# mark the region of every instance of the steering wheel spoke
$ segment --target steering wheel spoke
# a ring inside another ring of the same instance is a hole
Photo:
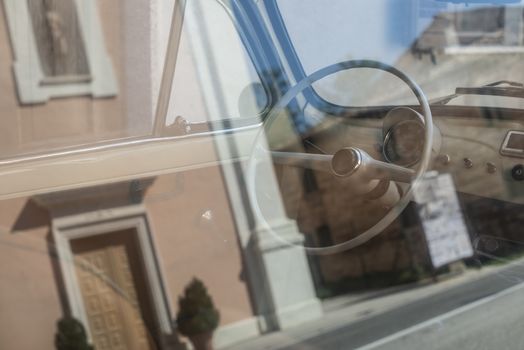
[[[284,165],[293,166],[331,173],[338,177],[345,178],[351,177],[359,179],[363,184],[372,180],[387,180],[405,183],[409,183],[414,179],[416,174],[414,170],[393,164],[377,160],[368,155],[365,151],[357,148],[350,147],[341,149],[333,155],[303,153],[297,152],[283,152],[273,151],[271,154],[274,163]]]
[[[318,154],[314,154],[294,152],[288,152],[272,151],[271,154],[274,163],[284,165],[299,167],[320,171],[331,172],[331,165],[333,157],[332,155]]]

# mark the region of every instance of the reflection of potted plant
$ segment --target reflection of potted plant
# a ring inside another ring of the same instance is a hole
[[[213,350],[212,341],[213,333],[219,323],[219,313],[215,306],[202,281],[195,278],[186,286],[183,296],[179,298],[179,308],[176,321],[179,332],[188,337],[196,350]]]
[[[55,336],[55,345],[57,350],[93,350],[93,348],[88,342],[86,332],[84,327],[81,322],[73,318],[69,317],[64,317],[57,322],[57,326],[58,330]]]

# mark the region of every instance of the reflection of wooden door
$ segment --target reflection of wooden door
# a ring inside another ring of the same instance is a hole
[[[93,342],[97,350],[137,350],[154,349],[155,325],[151,299],[146,287],[147,283],[143,266],[138,248],[136,232],[133,230],[112,233],[99,235],[73,240],[70,245],[75,258],[75,267]]]

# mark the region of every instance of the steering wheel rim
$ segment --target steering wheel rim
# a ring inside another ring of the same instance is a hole
[[[334,254],[354,248],[363,244],[378,235],[400,215],[409,203],[413,192],[420,182],[428,167],[431,156],[433,140],[433,122],[428,100],[420,87],[408,76],[396,68],[378,61],[370,60],[349,60],[330,65],[319,70],[302,79],[285,94],[272,109],[264,121],[263,128],[257,134],[248,162],[247,180],[250,202],[257,221],[269,232],[282,243],[289,246],[302,248],[311,254],[320,255]],[[275,232],[264,216],[258,204],[255,178],[257,173],[257,161],[256,153],[261,152],[271,152],[262,148],[261,139],[280,113],[285,110],[288,104],[307,88],[317,81],[333,74],[356,68],[367,68],[378,69],[392,74],[407,84],[417,99],[421,107],[424,120],[425,140],[421,158],[413,180],[408,190],[404,192],[399,201],[374,225],[350,240],[327,247],[308,247],[288,241]]]

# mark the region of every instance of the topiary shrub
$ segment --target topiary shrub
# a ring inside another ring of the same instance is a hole
[[[94,350],[93,346],[88,343],[87,336],[85,329],[81,322],[73,318],[69,317],[64,317],[57,322],[57,328],[58,330],[55,336],[55,345],[57,350]]]
[[[183,296],[179,298],[178,304],[179,306],[176,320],[178,329],[181,334],[190,337],[213,332],[218,326],[220,317],[219,312],[215,307],[213,302],[203,282],[195,277],[186,287]]]

